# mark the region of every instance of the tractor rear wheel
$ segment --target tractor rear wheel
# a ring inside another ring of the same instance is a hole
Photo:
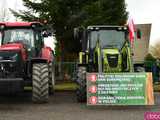
[[[79,67],[78,70],[77,79],[78,77],[77,81],[78,85],[78,89],[76,91],[77,101],[80,102],[86,102],[87,99],[86,94],[86,67]]]
[[[49,75],[48,64],[44,63],[35,63],[37,64],[33,64],[32,79],[32,101],[36,103],[43,103],[48,102],[49,94]]]

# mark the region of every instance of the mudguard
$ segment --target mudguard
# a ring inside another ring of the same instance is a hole
[[[53,60],[53,58],[52,49],[49,47],[44,46],[42,49],[41,54],[41,58],[47,60],[48,62],[52,62]]]

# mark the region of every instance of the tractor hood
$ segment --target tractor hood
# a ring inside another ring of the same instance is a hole
[[[0,51],[6,51],[7,50],[8,51],[13,50],[11,51],[16,50],[20,50],[24,49],[24,45],[21,43],[8,43],[10,44],[5,44],[0,46]]]
[[[23,60],[26,60],[27,59],[27,55],[24,45],[21,43],[8,43],[10,44],[5,44],[0,46],[0,51],[1,53],[10,52],[19,51]]]
[[[104,64],[103,71],[106,72],[120,72],[121,70],[121,62],[120,64],[121,61],[120,60],[121,56],[120,58],[120,53],[118,49],[116,48],[111,48],[113,49],[104,48],[106,49],[102,49],[103,59],[103,66]]]

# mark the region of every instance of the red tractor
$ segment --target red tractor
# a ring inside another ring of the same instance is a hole
[[[32,100],[39,103],[46,102],[48,101],[49,93],[49,91],[53,90],[54,76],[54,67],[52,50],[44,45],[43,37],[43,26],[41,23],[37,22],[0,22],[0,94],[17,93],[22,92],[24,91],[24,87],[31,86],[32,88]]]

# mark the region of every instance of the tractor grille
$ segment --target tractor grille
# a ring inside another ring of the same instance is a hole
[[[2,62],[4,63],[0,63],[0,77],[3,78],[13,78],[17,76],[16,73],[17,75],[19,70],[18,69],[18,65],[15,64],[17,63],[10,62],[6,63]]]
[[[6,51],[0,51],[0,78],[11,78],[20,77],[21,74],[23,70],[21,68],[23,67],[21,67],[22,65],[20,61],[20,54],[15,51],[16,52]],[[17,55],[15,59],[13,56]]]
[[[110,67],[113,68],[117,67],[118,65],[118,54],[113,54],[115,55],[109,54],[107,54],[107,59]]]

